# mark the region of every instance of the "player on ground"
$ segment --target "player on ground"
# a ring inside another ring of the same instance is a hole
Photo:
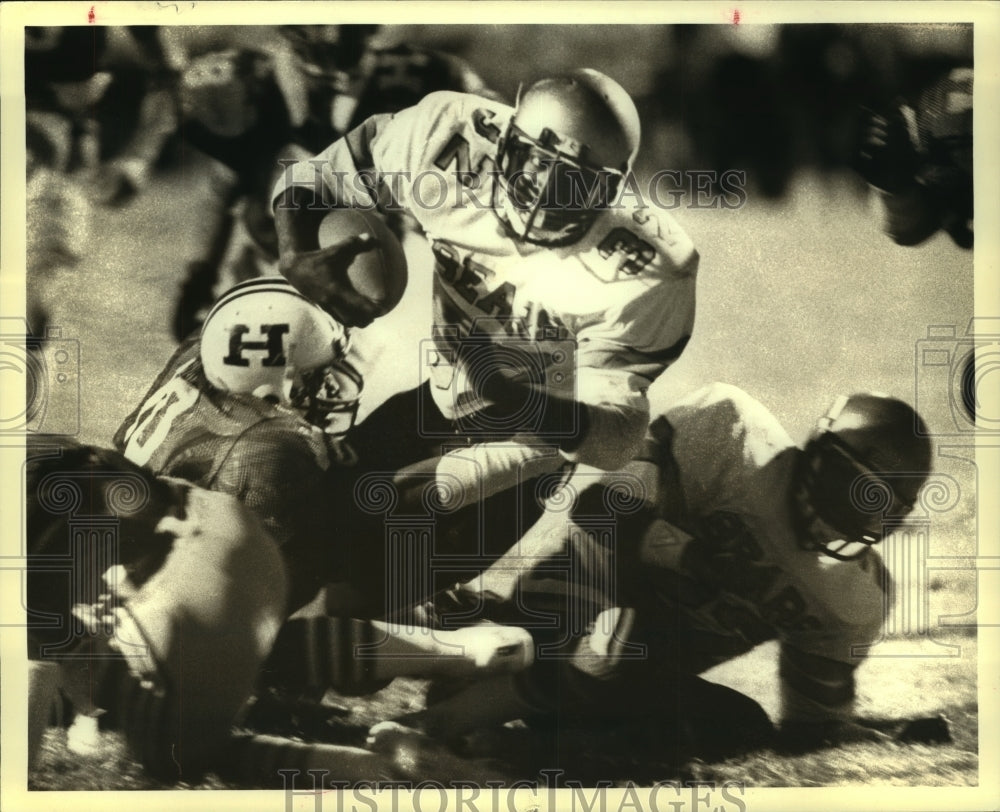
[[[770,412],[741,389],[715,383],[691,393],[651,423],[642,452],[619,473],[599,476],[578,470],[568,489],[515,549],[476,580],[439,597],[435,611],[445,618],[454,609],[532,626],[540,615],[555,614],[564,619],[557,632],[533,629],[537,639],[549,644],[548,655],[538,652],[533,668],[517,676],[490,680],[429,709],[417,721],[428,731],[449,737],[482,725],[537,713],[608,714],[613,718],[656,713],[705,720],[723,737],[737,737],[741,721],[759,733],[767,729],[766,717],[692,676],[770,640],[779,639],[783,737],[795,746],[879,739],[882,735],[854,721],[855,671],[879,633],[892,593],[889,577],[874,546],[906,519],[931,468],[931,448],[923,421],[909,405],[891,397],[863,393],[837,399],[803,449],[796,446]],[[689,700],[680,706],[674,689]]]
[[[180,347],[147,394],[115,435],[115,443],[131,461],[148,466],[157,474],[183,478],[210,490],[232,494],[258,514],[279,545],[290,576],[290,610],[297,613],[283,629],[264,676],[279,685],[322,690],[331,685],[343,693],[369,693],[401,674],[463,673],[525,666],[531,643],[522,630],[495,627],[432,635],[426,629],[349,619],[354,614],[372,619],[385,611],[385,548],[359,549],[352,498],[354,453],[349,438],[364,381],[347,359],[348,331],[278,276],[247,281],[229,291],[211,310],[199,340],[192,339]],[[366,656],[353,657],[355,643],[366,647]]]
[[[254,786],[283,786],[283,771],[320,770],[320,781],[369,782],[403,777],[394,757],[354,747],[297,741],[233,730],[242,723],[258,671],[285,617],[287,585],[281,553],[258,518],[235,498],[175,479],[157,478],[112,450],[80,445],[67,438],[29,435],[26,466],[27,594],[29,661],[29,757],[34,765],[57,689],[68,695],[78,716],[103,717],[102,727],[122,730],[132,753],[152,776],[164,782],[198,782],[206,770]],[[432,774],[444,781],[463,777],[437,763]]]
[[[430,381],[392,398],[361,423],[353,436],[363,465],[391,470],[444,453],[440,467],[468,485],[455,504],[482,499],[572,461],[615,469],[637,450],[648,413],[645,391],[653,379],[682,352],[692,332],[697,255],[689,238],[665,212],[635,206],[627,194],[639,142],[640,118],[628,94],[611,79],[593,70],[578,70],[564,76],[538,81],[521,93],[516,109],[472,95],[441,92],[394,116],[372,116],[312,160],[291,166],[275,191],[282,273],[302,292],[347,325],[367,325],[374,311],[352,288],[343,268],[315,249],[323,206],[377,207],[411,214],[430,241],[434,256],[434,322],[430,340],[418,350]],[[506,532],[506,547],[520,534]]]
[[[115,452],[78,444],[64,438],[28,436],[26,497],[28,638],[34,690],[60,681],[79,714],[111,713],[113,722],[124,730],[134,753],[155,776],[193,780],[217,755],[229,736],[230,726],[252,692],[258,671],[284,618],[287,594],[286,575],[279,551],[260,521],[233,497],[204,490],[179,480],[158,479]],[[36,752],[49,705],[45,689],[32,698],[31,753]]]
[[[973,246],[973,150],[972,127],[973,73],[971,66],[953,69],[909,100],[899,101],[889,112],[872,114],[869,119],[858,161],[859,171],[876,191],[883,213],[883,229],[896,243],[906,246],[919,245],[943,228],[959,247],[969,249]]]

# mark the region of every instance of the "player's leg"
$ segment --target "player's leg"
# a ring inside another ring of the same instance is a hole
[[[59,668],[57,662],[29,661],[28,677],[28,765],[31,770],[37,758],[43,735],[48,725],[52,708],[58,696]]]
[[[545,635],[552,642],[583,633],[602,611],[630,603],[625,587],[636,565],[636,550],[640,540],[657,518],[649,507],[627,505],[617,496],[620,484],[613,474],[594,478],[577,472],[549,499],[546,507],[520,539],[515,539],[509,549],[479,575],[448,590],[437,593],[431,603],[418,609],[424,620],[448,629],[477,618],[526,626],[533,630],[553,630]]]
[[[281,737],[257,734],[253,735],[234,735],[222,749],[218,769],[221,777],[259,787],[280,787],[294,794],[311,794],[323,788],[334,786],[344,787],[364,783],[403,779],[406,775],[389,755],[360,748],[341,745],[303,742]]]
[[[448,631],[391,622],[333,617],[323,614],[304,616],[300,612],[284,624],[261,673],[264,684],[300,691],[321,691],[331,687],[339,693],[350,695],[374,693],[396,677],[461,677],[480,678],[486,675],[520,670],[530,665],[533,648],[531,635],[522,628],[492,624]]]

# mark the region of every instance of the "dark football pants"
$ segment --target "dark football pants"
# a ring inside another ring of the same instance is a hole
[[[626,510],[608,523],[608,505],[619,504],[602,484],[584,489],[561,533],[534,534],[483,574],[482,615],[494,621],[529,627],[536,642],[535,663],[514,678],[522,698],[542,715],[556,715],[562,719],[650,720],[675,726],[684,735],[686,745],[711,748],[758,743],[771,734],[771,724],[762,708],[747,696],[697,677],[703,658],[688,650],[661,592],[672,588],[669,576],[637,564],[640,542],[658,516],[652,509]],[[516,586],[511,590],[510,572],[516,575]]]
[[[348,512],[353,536],[345,579],[369,595],[374,605],[367,608],[374,616],[397,614],[407,606],[425,600],[438,590],[467,579],[483,570],[509,549],[543,512],[533,480],[457,510],[443,509],[427,496],[437,458],[448,452],[478,443],[509,439],[509,435],[487,436],[483,433],[461,433],[460,426],[442,416],[432,396],[428,382],[392,397],[353,429],[349,439],[359,458],[358,473]],[[396,480],[399,469],[420,463],[428,475],[415,475],[402,484]]]

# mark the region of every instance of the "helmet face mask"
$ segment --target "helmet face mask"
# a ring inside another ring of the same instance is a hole
[[[517,107],[498,145],[494,210],[518,238],[531,243],[556,246],[574,243],[586,233],[600,212],[612,204],[639,148],[639,116],[628,94],[612,80],[593,70],[579,70],[565,76],[538,81],[519,96]]]
[[[913,508],[920,488],[930,473],[930,443],[915,432],[915,420],[923,423],[914,411],[901,401],[874,395],[857,395],[850,398],[839,397],[823,419],[801,453],[796,482],[791,494],[793,518],[800,546],[842,561],[857,559],[904,522]]]
[[[831,434],[825,433],[812,440],[804,452],[803,469],[795,494],[800,539],[808,548],[817,549],[838,560],[850,560],[864,556],[870,547],[880,542],[901,519],[912,510],[913,504],[903,500],[882,477],[854,456],[851,449]],[[873,510],[865,510],[866,502]]]
[[[554,245],[571,243],[583,236],[601,211],[613,201],[624,177],[622,172],[613,169],[588,165],[585,161],[586,148],[581,149],[582,155],[573,156],[561,151],[556,145],[567,141],[546,128],[541,139],[531,138],[512,122],[501,148],[497,181],[498,199],[505,221],[518,236],[529,242]]]
[[[292,406],[303,414],[308,422],[321,428],[327,434],[338,437],[347,434],[354,425],[358,411],[363,384],[362,376],[352,365],[342,359],[327,366],[313,370],[302,375],[299,383],[293,387],[289,398]]]
[[[342,435],[352,428],[364,382],[362,376],[344,357],[350,343],[346,328],[304,297],[284,278],[266,277],[243,282],[229,290],[213,308],[203,326],[200,345],[200,358],[206,379],[216,389],[226,392],[249,395],[294,409],[310,422],[332,435]]]

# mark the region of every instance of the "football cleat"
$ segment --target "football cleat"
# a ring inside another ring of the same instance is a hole
[[[512,673],[526,669],[534,660],[534,645],[532,635],[525,629],[513,626],[504,626],[485,623],[452,631],[436,631],[433,636],[443,651],[441,657],[459,657],[459,663],[468,663],[475,674]],[[445,653],[449,649],[462,649],[454,654]],[[457,675],[451,668],[448,674]],[[458,664],[457,671],[465,670]]]

